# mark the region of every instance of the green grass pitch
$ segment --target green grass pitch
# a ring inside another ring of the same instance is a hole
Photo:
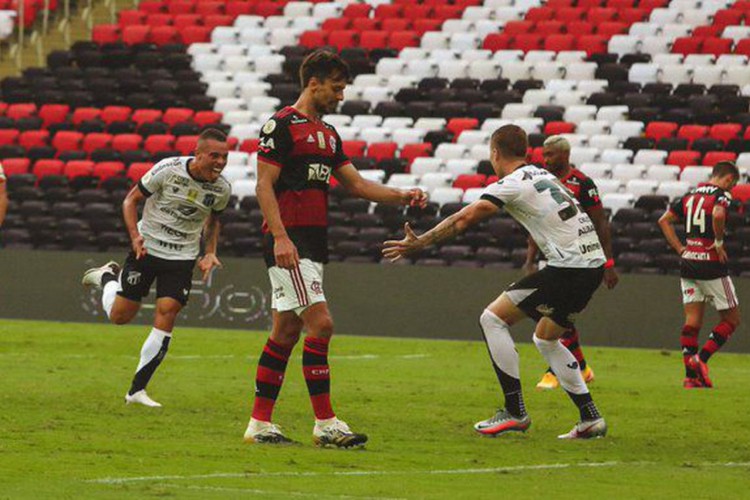
[[[0,321],[0,375],[2,379],[0,428],[0,498],[317,498],[321,499],[464,498],[747,498],[750,481],[750,400],[747,396],[750,365],[748,356],[720,354],[712,361],[715,390],[682,390],[681,357],[678,352],[588,348],[587,355],[598,377],[591,390],[610,426],[610,436],[596,441],[560,442],[555,436],[570,429],[578,414],[562,391],[539,393],[533,387],[544,367],[542,358],[529,343],[520,344],[522,379],[533,424],[528,433],[491,439],[475,435],[472,424],[491,415],[502,399],[483,343],[338,336],[331,345],[333,404],[340,417],[371,437],[366,451],[318,450],[311,444],[312,414],[301,371],[299,347],[290,363],[274,419],[299,445],[278,448],[243,444],[241,439],[250,412],[255,366],[266,333],[178,328],[168,355],[148,389],[164,409],[125,406],[123,401],[147,327],[34,322]],[[515,328],[516,341],[529,342],[531,323]]]

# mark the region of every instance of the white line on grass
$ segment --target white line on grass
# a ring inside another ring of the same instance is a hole
[[[243,488],[217,487],[205,486],[197,486],[193,485],[189,486],[176,484],[164,483],[159,483],[157,486],[178,488],[192,490],[198,490],[224,492],[238,492],[263,495],[277,495],[281,493],[285,496],[305,497],[309,498],[332,499],[380,500],[403,500],[402,498],[396,497],[384,497],[341,495],[313,493],[309,493],[293,491],[285,491],[281,492],[272,490],[266,490]]]

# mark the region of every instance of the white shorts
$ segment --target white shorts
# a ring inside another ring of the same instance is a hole
[[[716,310],[721,311],[738,307],[738,301],[733,283],[729,276],[710,280],[701,280],[682,278],[681,284],[683,299],[683,304],[706,302],[712,302]]]
[[[272,309],[281,312],[293,310],[298,315],[315,303],[326,301],[323,289],[323,264],[306,259],[301,259],[299,265],[294,269],[285,269],[275,266],[268,269],[269,276],[272,288]]]

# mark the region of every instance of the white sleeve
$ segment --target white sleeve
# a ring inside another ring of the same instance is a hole
[[[154,165],[141,179],[138,184],[140,189],[144,195],[149,196],[161,190],[163,184],[168,175],[169,168],[173,163],[173,159],[165,159]]]
[[[506,178],[500,180],[497,182],[486,187],[480,198],[489,201],[501,208],[506,204],[511,203],[519,197],[520,193],[520,183],[518,179],[514,178]]]
[[[212,209],[214,213],[219,213],[223,211],[227,208],[231,195],[231,184],[228,184],[227,190],[223,193],[217,204]]]

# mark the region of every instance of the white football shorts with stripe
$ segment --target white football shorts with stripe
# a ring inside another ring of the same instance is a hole
[[[725,277],[709,280],[701,280],[682,278],[681,283],[684,304],[700,302],[712,302],[716,310],[720,311],[738,307],[739,304],[734,285],[730,277]]]
[[[275,266],[268,268],[272,289],[272,309],[281,312],[293,310],[298,315],[313,304],[326,301],[323,288],[323,264],[307,259],[301,259],[297,267],[293,269],[286,269]]]

